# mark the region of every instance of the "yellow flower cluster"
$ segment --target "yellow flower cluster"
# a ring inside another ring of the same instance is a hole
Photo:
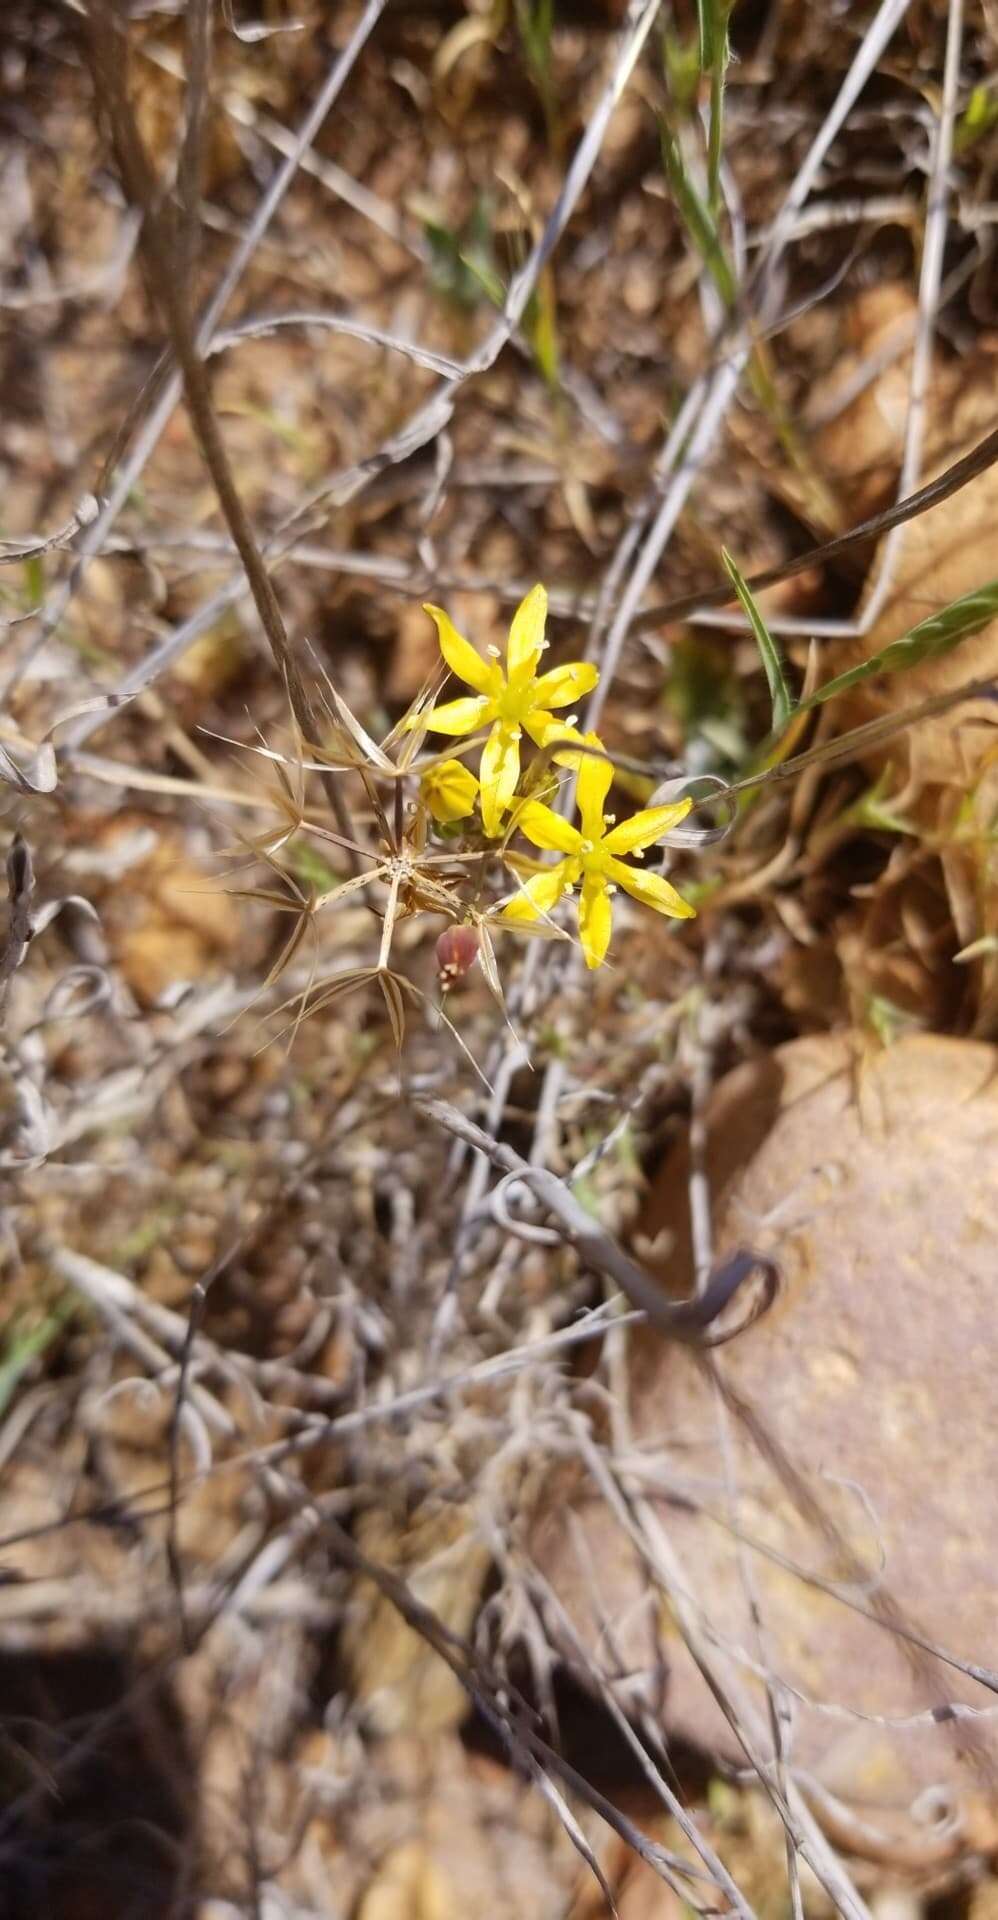
[[[486,662],[439,607],[425,607],[436,624],[441,652],[452,672],[475,691],[420,714],[414,723],[444,735],[459,736],[487,730],[478,782],[459,760],[446,760],[424,776],[423,794],[433,818],[445,824],[471,815],[478,796],[485,833],[494,838],[506,831],[504,820],[516,798],[521,769],[520,744],[524,732],[539,748],[566,747],[553,755],[557,763],[577,769],[578,828],[538,800],[522,800],[512,822],[538,849],[557,852],[562,857],[524,882],[502,911],[506,922],[528,923],[548,914],[561,898],[581,884],[578,906],[580,939],[587,966],[597,968],[605,959],[611,935],[612,897],[618,886],[655,911],[677,918],[693,918],[694,910],[665,879],[625,863],[624,854],[640,855],[681,821],[690,810],[690,799],[641,811],[618,826],[604,811],[614,772],[597,733],[579,734],[573,716],[561,721],[553,712],[588,694],[598,683],[598,669],[587,663],[572,663],[538,675],[544,650],[547,594],[540,584],[531,589],[512,618],[504,666],[497,648]]]

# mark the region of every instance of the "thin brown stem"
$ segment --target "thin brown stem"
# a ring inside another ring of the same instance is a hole
[[[151,294],[163,317],[182,379],[191,421],[265,633],[299,727],[309,742],[319,738],[319,717],[290,644],[279,602],[236,483],[215,412],[208,375],[198,346],[187,297],[185,263],[189,255],[173,205],[162,197],[128,99],[126,41],[112,0],[92,0],[87,14],[92,75],[99,105],[106,119],[121,176],[128,196],[143,214],[141,254]],[[193,103],[184,150],[187,214],[197,194],[191,171],[199,162],[205,102]],[[200,0],[195,12],[204,16],[191,30],[197,49],[195,68],[206,91],[207,54],[202,51],[202,36],[210,30],[210,5]],[[349,818],[338,786],[330,780],[325,784],[341,831],[348,831]]]

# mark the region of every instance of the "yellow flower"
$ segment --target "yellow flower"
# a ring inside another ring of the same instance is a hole
[[[431,604],[424,607],[436,624],[441,652],[452,672],[474,689],[475,696],[455,699],[418,716],[418,722],[435,732],[456,736],[491,728],[482,753],[480,772],[482,813],[485,830],[492,837],[502,832],[502,817],[515,793],[520,771],[520,738],[523,730],[541,748],[555,740],[578,741],[581,737],[570,722],[555,719],[551,709],[567,706],[596,687],[599,670],[587,663],[572,663],[537,676],[537,668],[547,644],[544,635],[548,596],[542,585],[534,586],[513,615],[507,643],[505,674],[496,648],[490,661],[483,660],[469,641],[459,634],[446,613]]]
[[[441,824],[448,824],[466,818],[473,812],[479,784],[474,775],[458,759],[449,759],[425,771],[420,780],[421,794],[434,820]]]
[[[610,943],[612,913],[611,897],[618,884],[642,903],[663,914],[679,918],[694,917],[695,911],[662,876],[640,871],[618,857],[627,853],[641,853],[685,817],[692,804],[690,799],[640,812],[618,826],[604,816],[604,805],[614,775],[610,761],[590,755],[581,756],[576,793],[582,831],[541,803],[527,801],[517,816],[517,825],[538,848],[561,852],[563,859],[529,879],[502,911],[505,921],[527,923],[551,911],[555,904],[581,880],[578,929],[587,967],[596,969],[603,961]],[[588,733],[584,741],[593,749],[601,746],[597,734]]]

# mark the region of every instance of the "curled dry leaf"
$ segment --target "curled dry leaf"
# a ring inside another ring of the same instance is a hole
[[[925,1645],[993,1666],[998,1513],[993,1410],[998,1050],[979,1043],[910,1035],[879,1054],[848,1034],[796,1041],[732,1074],[718,1089],[710,1112],[708,1159],[716,1258],[748,1238],[779,1260],[785,1289],[771,1315],[718,1359],[717,1372],[779,1451],[760,1450],[743,1419],[732,1419],[734,1492],[727,1480],[717,1401],[708,1377],[677,1350],[642,1335],[632,1363],[634,1441],[625,1479],[648,1499],[666,1535],[717,1674],[751,1700],[764,1752],[771,1753],[762,1670],[785,1683],[792,1763],[817,1812],[853,1850],[920,1865],[967,1844],[993,1846],[998,1766],[998,1698]],[[652,1583],[604,1498],[589,1484],[551,1494],[534,1527],[533,1548],[599,1663],[645,1679],[645,1696],[673,1734],[738,1767],[746,1756],[681,1638],[670,1603]],[[643,1230],[673,1236],[669,1283],[684,1293],[692,1283],[686,1149],[665,1164]],[[746,1564],[762,1611],[763,1639],[754,1630],[745,1584]],[[750,1543],[742,1563],[736,1533]]]

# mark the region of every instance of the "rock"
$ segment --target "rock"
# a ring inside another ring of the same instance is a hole
[[[628,1479],[664,1531],[716,1670],[749,1708],[766,1755],[772,1752],[760,1663],[784,1682],[792,1717],[791,1754],[799,1783],[836,1838],[866,1856],[915,1865],[997,1841],[998,1713],[994,1695],[924,1649],[927,1643],[994,1667],[998,1541],[998,1445],[992,1328],[998,1295],[998,1049],[980,1043],[913,1035],[878,1053],[848,1033],[795,1041],[733,1073],[717,1090],[710,1116],[708,1161],[717,1257],[750,1243],[780,1261],[782,1293],[768,1317],[716,1357],[719,1374],[777,1449],[777,1464],[729,1411],[737,1490],[729,1506],[715,1393],[707,1376],[679,1350],[642,1335],[631,1360],[633,1442]],[[746,1757],[680,1635],[673,1610],[604,1501],[590,1483],[552,1490],[534,1528],[533,1550],[599,1665],[628,1673],[645,1702],[659,1709],[667,1732],[738,1768]],[[670,1281],[682,1293],[692,1288],[686,1148],[678,1149],[661,1171],[642,1230],[673,1235]],[[752,1625],[732,1516],[747,1543],[746,1560],[764,1624],[761,1644]],[[933,1719],[948,1702],[986,1711],[984,1717]]]

